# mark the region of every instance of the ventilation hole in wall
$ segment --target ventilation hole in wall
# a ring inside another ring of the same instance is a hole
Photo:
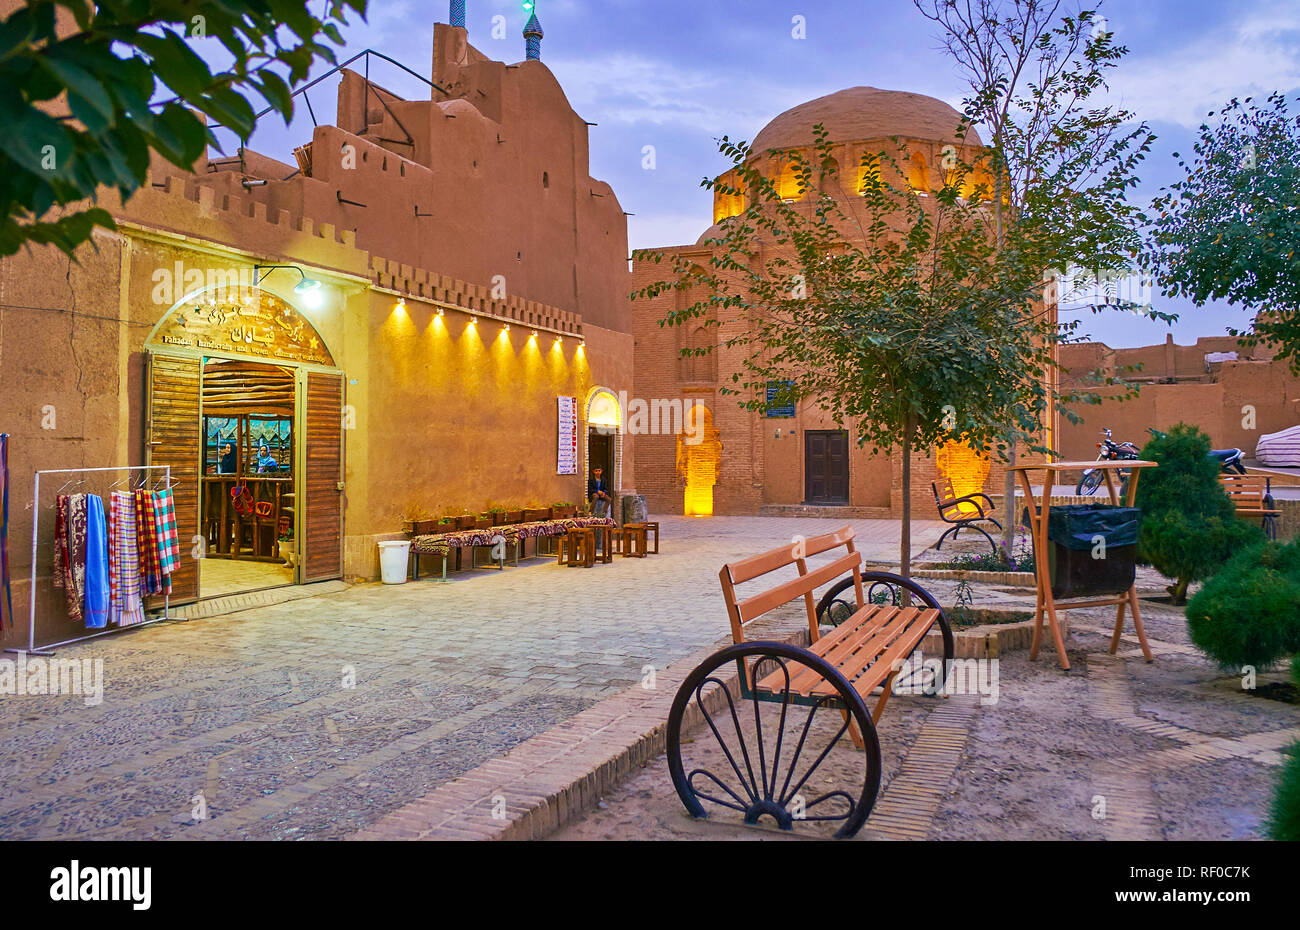
[[[399,167],[399,173],[401,177],[405,177],[405,164],[400,162]]]
[[[386,171],[387,169],[387,160],[385,156],[381,163],[381,170]]]
[[[362,154],[362,158],[363,162],[369,161],[368,160],[368,152],[363,151]]]
[[[544,171],[542,181],[544,189],[549,189],[549,173]]]

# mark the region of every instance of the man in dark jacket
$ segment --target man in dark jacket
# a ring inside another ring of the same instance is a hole
[[[603,478],[603,470],[600,466],[592,469],[592,477],[588,480],[587,494],[592,507],[592,513],[596,516],[612,516],[612,499],[607,484]]]

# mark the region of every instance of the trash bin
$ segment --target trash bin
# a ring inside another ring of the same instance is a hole
[[[1048,520],[1048,560],[1053,598],[1065,598],[1117,594],[1128,590],[1135,580],[1135,555],[1140,519],[1140,509],[1103,504],[1082,504],[1050,508]]]
[[[378,542],[382,582],[386,584],[404,584],[407,580],[409,556],[411,544],[410,540],[395,540]]]

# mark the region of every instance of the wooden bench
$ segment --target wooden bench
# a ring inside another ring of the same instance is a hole
[[[743,812],[748,824],[770,814],[782,829],[791,829],[795,819],[844,820],[836,836],[852,836],[866,821],[880,783],[880,753],[875,727],[903,672],[915,690],[940,694],[952,668],[953,640],[949,624],[934,596],[915,583],[892,573],[864,571],[851,526],[832,533],[803,540],[723,566],[719,574],[734,644],[712,655],[691,673],[678,692],[668,719],[669,770],[680,798],[692,816],[706,817],[701,798]],[[781,745],[796,745],[785,729],[790,705],[808,706],[808,718],[788,766],[791,777],[807,739],[812,718],[823,707],[838,711],[844,723],[819,758],[792,790],[789,775],[778,791]],[[798,792],[830,749],[846,732],[864,755],[863,780],[856,797],[843,789],[802,804],[803,816],[798,815]],[[741,785],[727,786],[716,773],[700,767],[688,774],[682,760],[681,727],[692,701],[704,715]],[[739,715],[728,691],[732,720],[755,720],[752,742],[735,726],[740,753],[731,752],[710,715],[704,685],[721,682],[713,673],[734,661],[739,698],[755,706]],[[803,603],[808,625],[809,647],[746,638],[746,625],[794,601]],[[914,687],[930,666],[912,660],[929,632],[936,626],[943,640],[943,660],[923,689]],[[821,625],[832,622],[830,608],[851,590],[854,609],[824,636]],[[780,718],[775,732],[765,737],[758,703],[780,704]],[[834,796],[848,803],[848,810],[836,816],[808,813]],[[754,593],[739,594],[738,587],[754,582],[770,582],[793,566],[798,573]],[[743,774],[736,760],[743,757],[748,768],[758,761],[761,777]],[[830,553],[831,560],[810,567],[808,557]],[[819,602],[813,592],[831,584]],[[868,713],[866,701],[875,695],[874,707]],[[727,797],[709,793],[721,786]]]
[[[1220,483],[1233,503],[1239,516],[1250,517],[1260,516],[1263,529],[1268,539],[1276,539],[1277,535],[1276,521],[1281,511],[1275,508],[1275,502],[1271,494],[1271,481],[1267,476],[1223,474],[1219,476]]]

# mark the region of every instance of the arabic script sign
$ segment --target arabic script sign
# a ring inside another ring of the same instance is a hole
[[[285,361],[334,366],[334,361],[311,323],[287,302],[272,293],[256,288],[245,288],[232,297],[210,293],[198,294],[173,310],[158,328],[153,340],[157,343]]]

